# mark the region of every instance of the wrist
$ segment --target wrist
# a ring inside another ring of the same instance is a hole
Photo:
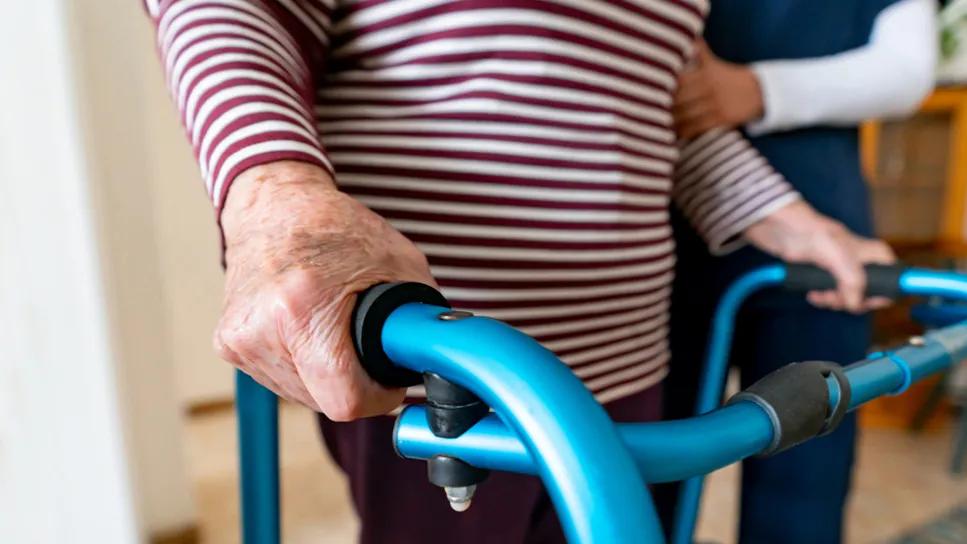
[[[742,124],[754,122],[763,118],[764,114],[764,100],[762,86],[756,73],[751,67],[743,65],[739,67],[740,78],[742,82],[743,93],[746,98],[746,108]]]
[[[760,225],[767,228],[785,231],[795,231],[808,228],[817,220],[822,217],[820,214],[805,201],[800,199],[778,209],[773,213],[767,216],[753,226]]]
[[[802,200],[797,200],[778,209],[773,213],[747,228],[743,234],[748,241],[760,249],[785,260],[795,260],[795,256],[802,248],[803,240],[810,238],[810,235],[828,228],[836,223],[815,211],[808,203]]]
[[[263,223],[260,218],[266,216],[265,212],[286,199],[285,195],[293,191],[306,190],[317,192],[330,192],[337,194],[338,190],[330,174],[320,167],[309,163],[288,160],[268,163],[252,167],[239,174],[232,183],[221,211],[220,220],[227,246],[250,235],[251,229]]]

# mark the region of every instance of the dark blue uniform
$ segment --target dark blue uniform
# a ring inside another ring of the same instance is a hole
[[[747,460],[743,465],[740,534],[740,544],[836,543],[841,541],[843,511],[848,491],[855,444],[856,420],[850,415],[835,433],[771,458]],[[713,52],[728,61],[745,64],[761,60],[821,57],[859,47],[867,43],[876,14],[896,0],[713,0],[705,36]],[[749,302],[739,318],[731,362],[741,368],[743,388],[788,362],[806,360],[829,360],[845,364],[863,358],[870,341],[870,318],[820,310],[809,306],[802,297],[767,291]],[[749,246],[725,257],[714,258],[681,217],[675,218],[678,259],[672,306],[671,341],[672,354],[671,373],[665,385],[666,418],[691,416],[713,307],[726,285],[739,275],[773,259]],[[872,236],[872,225],[868,190],[861,172],[857,128],[811,127],[750,138],[751,143],[786,177],[816,210],[840,221],[857,234]],[[674,493],[659,489],[660,508],[667,520]]]

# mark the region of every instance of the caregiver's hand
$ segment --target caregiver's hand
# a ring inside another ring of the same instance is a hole
[[[817,306],[854,312],[860,312],[885,306],[890,302],[886,299],[878,297],[863,300],[866,280],[862,266],[868,263],[888,264],[895,261],[895,256],[887,244],[880,240],[864,238],[852,233],[840,223],[818,213],[804,201],[797,201],[782,208],[766,218],[748,228],[744,233],[745,238],[757,247],[788,262],[795,263],[811,263],[827,270],[836,278],[838,288],[834,291],[812,292],[808,294],[809,301]]]
[[[674,98],[673,113],[679,138],[690,139],[718,127],[736,127],[762,117],[764,110],[764,101],[757,76],[750,67],[725,61],[715,56],[704,41],[700,39],[696,42],[694,63],[680,74]]]
[[[349,321],[357,293],[378,282],[415,281],[435,285],[422,252],[383,219],[336,188],[325,170],[305,163],[282,161],[249,169],[235,180],[221,215],[226,245],[227,272],[223,313],[214,335],[215,350],[224,358],[279,395],[301,403],[339,421],[386,413],[402,402],[403,389],[386,389],[370,379],[357,361],[349,334]]]

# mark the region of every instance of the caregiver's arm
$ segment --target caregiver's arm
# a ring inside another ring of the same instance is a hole
[[[358,364],[349,337],[349,319],[357,293],[378,282],[405,281],[433,282],[425,259],[418,249],[382,218],[336,188],[331,167],[317,135],[313,111],[315,91],[313,69],[324,66],[328,38],[321,29],[329,28],[327,3],[302,18],[272,0],[146,0],[146,6],[157,31],[157,42],[168,83],[194,150],[224,234],[226,275],[223,312],[213,338],[218,354],[282,397],[297,401],[338,421],[390,412],[403,398],[403,389],[387,389],[372,381]]]
[[[762,90],[764,109],[762,118],[746,125],[752,135],[814,125],[855,125],[867,119],[896,117],[911,114],[933,87],[938,53],[938,41],[936,23],[936,2],[932,0],[901,0],[885,9],[876,17],[868,44],[840,54],[811,59],[766,61],[750,64]]]
[[[698,47],[695,68],[682,74],[675,98],[675,114],[680,136],[690,138],[716,127],[744,127],[753,135],[817,125],[851,126],[868,119],[901,116],[912,112],[932,88],[937,58],[936,9],[934,0],[901,0],[882,11],[875,19],[868,43],[864,46],[837,54],[817,58],[768,60],[747,65],[734,64],[718,58],[702,42]]]
[[[865,279],[863,264],[872,262],[887,263],[893,261],[893,254],[885,243],[855,235],[839,223],[813,210],[779,173],[775,171],[738,131],[716,129],[681,143],[681,153],[676,168],[673,196],[677,205],[708,244],[712,253],[725,253],[747,242],[787,262],[811,263],[828,270],[837,280],[837,291],[809,293],[810,301],[819,306],[858,311],[881,305],[883,301],[864,301]]]

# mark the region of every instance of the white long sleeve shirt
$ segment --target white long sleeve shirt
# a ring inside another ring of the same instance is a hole
[[[842,53],[817,58],[761,61],[750,65],[758,78],[763,95],[764,117],[745,126],[749,134],[756,135],[817,125],[850,126],[872,118],[888,118],[906,115],[914,110],[933,87],[938,54],[936,2],[932,0],[902,0],[885,9],[875,18],[868,44]]]

